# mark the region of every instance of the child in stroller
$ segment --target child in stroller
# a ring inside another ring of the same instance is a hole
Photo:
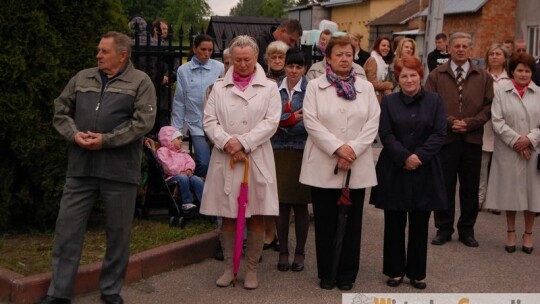
[[[182,134],[177,128],[170,126],[163,126],[158,133],[158,139],[160,143],[161,147],[157,149],[156,154],[158,161],[162,166],[168,182],[177,182],[179,190],[175,189],[174,196],[178,196],[178,190],[182,199],[182,211],[189,211],[197,207],[194,203],[194,199],[191,190],[193,191],[198,201],[201,201],[204,184],[203,180],[199,177],[193,174],[195,167],[195,163],[191,156],[185,150],[182,146]]]

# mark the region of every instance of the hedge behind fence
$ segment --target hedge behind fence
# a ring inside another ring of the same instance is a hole
[[[76,72],[84,68],[96,66],[96,47],[102,34],[110,30],[127,31],[127,20],[122,14],[120,0],[94,0],[52,1],[34,0],[30,1],[6,0],[0,2],[0,193],[0,233],[14,229],[53,229],[65,176],[67,143],[60,138],[52,127],[53,101]]]

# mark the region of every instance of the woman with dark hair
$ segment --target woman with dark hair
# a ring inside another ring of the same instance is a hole
[[[423,91],[420,84],[423,76],[423,68],[419,59],[413,55],[395,60],[395,76],[401,88],[400,92],[383,97],[381,104],[381,113],[379,134],[383,147],[376,166],[378,185],[373,191],[373,202],[377,208],[384,209],[384,227],[383,273],[388,276],[387,285],[393,287],[399,286],[405,275],[409,278],[413,287],[420,289],[427,288],[424,280],[426,276],[427,246],[429,219],[432,210],[442,210],[448,208],[441,164],[438,154],[446,138],[446,120],[443,100],[438,94]],[[408,246],[404,243],[407,220],[409,221],[408,236]]]
[[[277,222],[277,228],[279,243],[279,260],[277,265],[278,271],[286,271],[291,270],[297,272],[302,271],[304,267],[305,245],[307,239],[309,224],[308,204],[310,200],[308,187],[299,183],[299,178],[303,151],[307,137],[302,114],[303,101],[308,81],[304,75],[305,69],[305,61],[302,50],[297,47],[286,51],[285,64],[285,69],[286,76],[278,86],[281,95],[282,111],[278,130],[271,140],[275,157],[280,208],[279,216]],[[288,240],[290,210],[294,209],[294,218],[296,237],[296,246],[292,266],[289,262]]]
[[[224,72],[224,67],[222,63],[210,58],[212,54],[214,45],[213,38],[207,35],[202,34],[195,37],[193,47],[191,51],[193,56],[189,62],[180,66],[177,71],[177,85],[172,107],[172,112],[171,125],[182,131],[187,126],[193,146],[195,154],[196,171],[195,175],[205,178],[206,176],[210,159],[210,148],[206,140],[202,125],[203,117],[203,106],[205,97],[205,93],[209,85],[213,84]]]
[[[351,290],[359,270],[359,264],[363,207],[365,188],[373,186],[377,184],[371,145],[376,137],[379,121],[380,108],[371,83],[358,77],[353,68],[354,51],[350,38],[344,36],[331,39],[326,49],[326,73],[308,82],[303,108],[303,117],[308,136],[303,156],[300,178],[300,182],[311,187],[311,196],[313,205],[318,276],[320,280],[320,287],[324,289],[333,289],[336,284],[340,290]],[[334,244],[338,219],[338,200],[346,183],[347,176],[350,170],[350,196],[351,204],[343,237],[341,252],[338,256],[334,256]],[[332,267],[335,261],[337,268]]]
[[[394,86],[390,78],[389,71],[390,73],[389,66],[393,60],[393,52],[390,39],[386,37],[380,37],[375,40],[370,58],[368,58],[364,65],[364,69],[366,73],[367,80],[373,84],[378,101],[380,102],[383,96],[392,93]]]
[[[508,73],[512,82],[496,88],[491,111],[495,140],[491,170],[489,176],[486,204],[486,208],[505,210],[507,223],[507,237],[505,249],[509,254],[515,252],[517,239],[515,229],[516,211],[524,211],[525,230],[522,239],[522,251],[530,255],[533,250],[533,243],[532,232],[536,213],[540,211],[540,176],[538,155],[540,150],[540,88],[531,80],[535,66],[534,58],[530,54],[523,53],[510,58]]]

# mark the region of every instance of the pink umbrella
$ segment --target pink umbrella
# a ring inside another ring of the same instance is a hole
[[[242,252],[245,221],[245,213],[248,201],[248,185],[249,165],[249,161],[246,157],[245,162],[244,171],[244,175],[243,180],[240,186],[240,190],[238,198],[238,209],[236,227],[235,245],[233,257],[233,275],[234,273],[233,286],[235,286],[237,279],[237,274],[239,269]],[[230,165],[233,169],[235,164],[231,158]]]

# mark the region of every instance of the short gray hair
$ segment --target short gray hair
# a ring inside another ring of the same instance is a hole
[[[251,47],[253,50],[256,56],[258,56],[259,50],[259,48],[256,41],[253,37],[246,35],[241,35],[236,37],[230,42],[229,48],[232,54],[233,51],[235,47],[241,47],[239,48],[247,47]]]
[[[289,47],[286,43],[285,43],[281,41],[277,40],[272,42],[268,45],[266,52],[265,57],[267,60],[271,55],[276,54],[276,53],[285,55]]]
[[[131,39],[128,35],[118,32],[114,31],[110,31],[106,33],[100,38],[113,38],[115,49],[118,52],[126,51],[129,59],[131,56]]]
[[[470,34],[463,32],[457,32],[452,34],[451,33],[449,40],[449,44],[452,45],[453,40],[457,39],[461,39],[464,38],[469,40],[470,44],[472,44],[472,37]]]

